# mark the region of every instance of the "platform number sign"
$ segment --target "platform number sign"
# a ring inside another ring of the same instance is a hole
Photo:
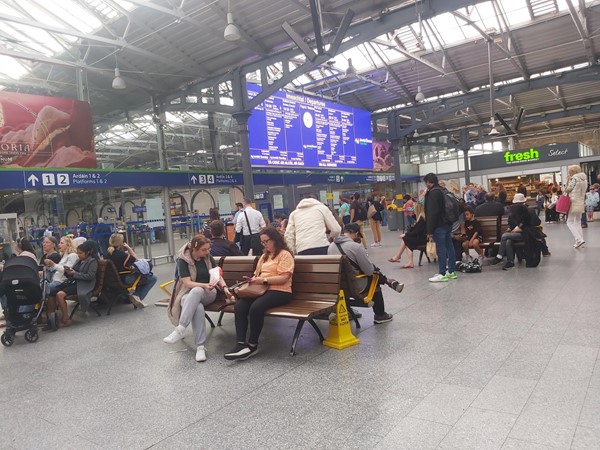
[[[70,184],[69,179],[69,174],[61,173],[57,174],[56,173],[57,180],[57,184],[60,186],[67,186]]]
[[[214,174],[199,174],[198,179],[199,184],[214,184],[215,182],[215,178]]]
[[[42,175],[42,184],[45,186],[54,186],[56,183],[55,178],[55,174],[53,173],[45,173],[43,174]]]

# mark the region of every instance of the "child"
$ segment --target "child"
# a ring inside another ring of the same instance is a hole
[[[463,249],[468,259],[470,259],[469,249],[471,248],[475,249],[480,258],[483,259],[483,249],[479,246],[483,239],[482,231],[480,223],[474,218],[474,209],[469,205],[465,207],[464,214],[465,221],[462,227],[462,234],[466,236],[466,240],[462,244]]]

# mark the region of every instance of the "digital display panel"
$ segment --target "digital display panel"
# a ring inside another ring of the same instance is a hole
[[[346,106],[298,93],[279,90],[268,98],[254,109],[249,119],[249,143],[252,166],[281,167],[297,167],[308,168],[373,170],[373,160],[371,120],[369,111]],[[248,83],[248,94],[251,99],[260,92],[260,86]]]

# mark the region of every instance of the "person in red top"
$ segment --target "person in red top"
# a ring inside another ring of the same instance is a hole
[[[236,344],[224,357],[228,360],[244,360],[256,354],[258,350],[258,341],[264,322],[264,315],[267,310],[275,307],[282,306],[290,302],[292,298],[292,277],[294,270],[294,257],[287,247],[283,236],[273,227],[266,227],[260,233],[260,239],[264,249],[252,278],[248,279],[250,284],[265,284],[268,288],[266,293],[255,299],[237,299],[235,306]],[[248,337],[248,327],[250,331]]]

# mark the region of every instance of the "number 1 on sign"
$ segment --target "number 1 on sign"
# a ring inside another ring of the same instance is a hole
[[[55,175],[52,173],[46,173],[42,174],[42,184],[45,186],[54,186],[55,184]]]

